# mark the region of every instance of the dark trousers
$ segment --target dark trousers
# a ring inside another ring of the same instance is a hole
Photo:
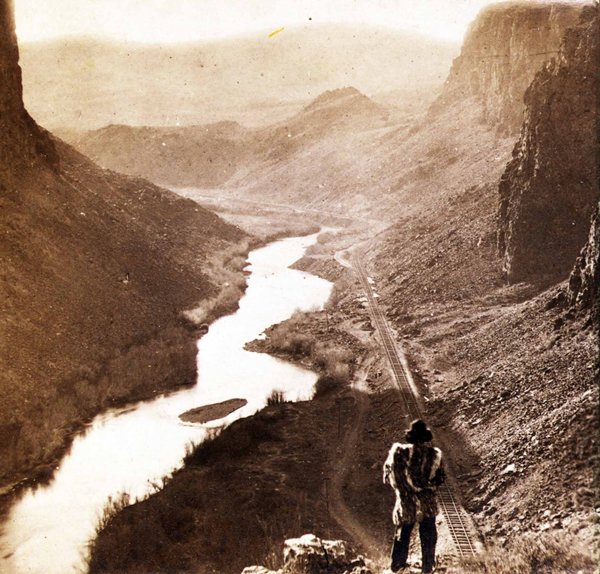
[[[436,521],[435,516],[423,519],[419,524],[419,529],[422,557],[422,572],[427,573],[432,572],[435,562],[435,550],[437,539]],[[392,551],[392,571],[396,572],[407,564],[411,533],[414,527],[414,523],[402,526],[399,538],[395,536]]]

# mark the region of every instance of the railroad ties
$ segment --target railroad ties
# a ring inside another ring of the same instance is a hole
[[[378,332],[387,358],[391,368],[397,388],[403,401],[408,415],[414,418],[423,418],[419,402],[419,392],[407,375],[406,371],[399,356],[398,351],[385,316],[375,297],[364,266],[355,255],[352,262],[367,297],[371,317]],[[477,548],[474,537],[464,510],[460,504],[456,502],[454,481],[452,477],[439,489],[438,499],[458,556],[462,558],[477,554]]]

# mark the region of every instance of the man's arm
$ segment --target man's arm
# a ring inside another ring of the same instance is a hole
[[[434,448],[435,456],[430,474],[429,482],[431,486],[438,487],[444,483],[446,479],[446,475],[443,458],[442,451],[438,448]]]
[[[383,484],[389,484],[394,487],[393,481],[393,471],[395,456],[398,447],[400,446],[399,443],[394,443],[391,448],[385,461],[383,467]]]

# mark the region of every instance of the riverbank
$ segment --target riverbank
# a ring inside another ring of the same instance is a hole
[[[121,412],[109,412],[95,419],[89,431],[77,439],[69,456],[62,461],[54,480],[45,488],[29,492],[11,510],[0,543],[7,567],[16,571],[61,573],[82,567],[81,560],[105,506],[125,494],[132,500],[141,500],[155,492],[166,478],[180,467],[188,448],[214,433],[214,425],[183,424],[178,416],[193,408],[217,404],[233,397],[243,399],[246,405],[219,423],[223,426],[240,416],[248,416],[263,407],[269,400],[274,389],[279,389],[287,399],[295,401],[311,396],[316,375],[263,354],[249,353],[243,347],[270,326],[288,318],[296,308],[307,310],[323,306],[332,287],[327,281],[288,268],[318,239],[314,234],[306,237],[291,237],[252,251],[248,257],[246,294],[240,302],[238,311],[210,325],[197,347],[198,385],[155,401],[141,403]],[[58,509],[71,517],[71,526],[66,530],[54,512]],[[206,309],[200,307],[194,314],[198,321],[206,319]]]
[[[26,463],[0,478],[0,518],[4,515],[19,493],[29,488],[46,484],[50,481],[59,462],[69,451],[73,440],[84,431],[98,413],[112,409],[117,410],[142,401],[150,400],[193,386],[197,380],[197,341],[203,335],[199,327],[237,310],[239,301],[246,289],[245,272],[247,253],[282,237],[311,234],[319,230],[318,225],[292,218],[277,225],[275,230],[269,219],[263,219],[262,230],[270,230],[268,235],[262,234],[258,219],[252,227],[256,235],[240,235],[239,242],[217,247],[205,257],[203,268],[204,276],[213,286],[213,292],[190,309],[183,309],[158,331],[121,349],[89,368],[81,368],[79,373],[50,391],[54,394],[46,400],[43,419],[22,417],[19,425],[0,425],[0,432],[5,440],[5,447],[16,451],[23,440],[36,443],[39,435],[44,450],[34,463]],[[195,266],[196,254],[186,253]]]
[[[68,394],[61,397],[58,405],[51,403],[45,408],[46,427],[54,420],[60,420],[71,414],[68,424],[63,424],[53,431],[51,437],[53,448],[36,464],[16,471],[3,480],[4,487],[0,493],[0,515],[4,515],[15,499],[25,490],[48,484],[51,480],[60,460],[67,455],[75,438],[83,432],[98,413],[110,410],[117,410],[144,400],[148,400],[195,384],[196,368],[195,364],[197,329],[185,320],[178,325],[173,326],[161,333],[159,338],[128,349],[117,366],[111,364],[95,386],[92,382],[81,389],[80,394]],[[121,366],[121,361],[126,362],[130,367]],[[40,424],[38,420],[31,424]]]
[[[36,441],[37,436],[43,436],[44,450],[37,462],[24,465],[3,477],[0,493],[0,517],[4,515],[19,493],[33,487],[45,485],[51,480],[60,460],[68,453],[75,437],[81,434],[98,413],[106,411],[117,410],[142,401],[147,401],[195,385],[197,378],[197,341],[202,335],[199,326],[235,311],[246,287],[244,268],[247,254],[258,241],[246,236],[242,240],[216,250],[206,258],[204,270],[210,282],[215,286],[214,295],[203,300],[192,311],[183,309],[157,332],[120,350],[93,369],[87,369],[71,380],[66,380],[58,387],[52,389],[53,397],[46,402],[43,418],[23,419],[19,429],[19,440]],[[13,448],[18,448],[16,441]]]
[[[390,444],[401,437],[409,422],[403,411],[403,403],[391,380],[386,363],[376,351],[378,347],[366,308],[357,299],[358,284],[350,271],[341,269],[337,287],[326,310],[298,315],[267,330],[264,339],[255,340],[246,347],[254,351],[267,352],[321,372],[313,401],[273,404],[256,415],[234,423],[213,440],[200,446],[188,457],[185,467],[177,472],[162,491],[112,517],[93,545],[90,572],[198,571],[237,574],[250,563],[278,566],[277,549],[286,537],[309,531],[324,537],[346,537],[373,558],[385,556],[392,533],[390,517],[394,493],[381,482],[381,466]],[[330,260],[331,273],[338,264]]]
[[[248,562],[247,555],[264,558],[283,537],[308,526],[329,535],[346,533],[357,522],[348,517],[359,515],[365,526],[354,542],[363,547],[373,540],[382,540],[378,552],[388,545],[391,495],[381,484],[379,468],[394,437],[401,433],[406,421],[397,415],[401,407],[397,393],[391,389],[389,377],[381,359],[373,358],[373,332],[366,309],[357,303],[354,281],[349,271],[342,269],[330,303],[324,311],[298,315],[267,330],[267,339],[253,341],[247,348],[276,355],[321,373],[314,401],[274,404],[255,416],[236,422],[214,440],[200,447],[188,459],[185,468],[176,473],[164,490],[114,516],[93,545],[92,572],[167,570],[189,568],[238,573]],[[324,275],[338,274],[339,266],[331,256],[318,258],[324,244],[320,240],[295,267],[308,265],[317,259]],[[172,522],[184,527],[185,535],[171,541]],[[235,541],[236,557],[224,546]],[[153,526],[149,532],[142,524],[149,519]],[[132,554],[119,550],[136,546]],[[243,536],[231,535],[243,527]],[[226,539],[217,548],[214,541]],[[244,525],[236,523],[243,514]],[[357,429],[357,416],[363,422]]]
[[[270,563],[281,540],[295,532],[308,530],[338,537],[346,533],[346,524],[340,524],[335,512],[336,500],[340,499],[362,518],[373,538],[387,545],[391,493],[382,488],[378,468],[386,454],[388,434],[405,422],[392,415],[394,406],[399,407],[395,393],[384,392],[371,398],[367,390],[375,381],[382,382],[381,366],[367,358],[370,333],[362,329],[365,319],[364,309],[355,317],[353,312],[346,317],[356,331],[357,337],[329,324],[326,311],[300,315],[267,331],[268,340],[274,332],[296,326],[315,336],[316,342],[355,361],[351,379],[342,380],[318,393],[312,401],[273,404],[254,416],[235,422],[214,439],[198,447],[187,459],[185,468],[176,473],[165,489],[143,502],[125,509],[113,518],[94,543],[90,572],[142,572],[155,570],[239,573],[248,563]],[[364,421],[352,446],[351,467],[340,469],[339,462],[348,455],[341,448],[348,431],[353,430],[360,410]],[[326,375],[326,365],[317,354],[299,354],[279,348],[278,353],[306,366],[320,367]],[[382,422],[378,412],[383,402],[392,410]],[[336,312],[353,308],[352,296]],[[257,341],[250,346],[255,349],[265,342]],[[361,547],[365,541],[355,540]]]

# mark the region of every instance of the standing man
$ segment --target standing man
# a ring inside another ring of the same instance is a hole
[[[406,567],[411,534],[415,524],[419,522],[419,528],[422,556],[422,573],[427,574],[434,572],[435,560],[435,549],[437,540],[436,517],[438,510],[436,491],[445,479],[441,450],[431,445],[432,434],[423,420],[415,420],[412,424],[405,437],[408,444],[393,443],[383,468],[383,481],[391,485],[396,495],[396,501],[393,513],[395,532],[392,554],[391,571],[397,572]]]

